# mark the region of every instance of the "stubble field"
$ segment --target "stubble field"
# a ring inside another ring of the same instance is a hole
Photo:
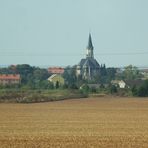
[[[104,98],[99,98],[77,99],[61,101],[45,103],[27,104],[8,104],[0,103],[0,147],[3,148],[11,147],[14,148],[47,148],[45,147],[54,148],[56,147],[61,148],[90,148],[107,147],[111,148],[117,147],[121,148],[123,147],[128,148],[132,147],[135,148],[148,147],[148,98],[118,98],[102,97]]]

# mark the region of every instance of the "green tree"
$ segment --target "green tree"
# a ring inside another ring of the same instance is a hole
[[[148,80],[147,80],[142,84],[143,85],[139,87],[138,91],[137,95],[138,93],[138,96],[144,97],[148,96]]]
[[[21,75],[21,82],[22,84],[26,84],[30,81],[32,81],[33,77],[32,78],[34,67],[29,66],[31,65],[25,64],[21,64],[23,65],[17,65],[16,68],[16,72]]]
[[[36,68],[35,68],[33,72],[33,75],[34,79],[40,80],[40,81],[48,79],[49,75],[50,76],[47,70],[46,69]]]
[[[86,84],[85,84],[80,88],[82,89],[80,89],[83,94],[88,94],[89,92],[89,86]]]
[[[142,76],[141,75],[137,67],[130,65],[128,66],[126,66],[125,69],[122,74],[124,79],[131,80],[138,79]]]
[[[3,74],[20,74],[21,76],[21,85],[15,86],[17,87],[21,87],[25,89],[33,89],[48,88],[52,88],[52,84],[48,83],[48,81],[47,80],[50,75],[49,74],[47,70],[45,69],[44,69],[37,67],[33,67],[27,64],[20,64],[15,66],[13,65],[12,65],[7,68],[0,68],[0,73]],[[2,86],[5,88],[11,88],[13,87],[9,85],[7,86]]]
[[[110,87],[110,93],[112,94],[117,93],[117,89],[116,86],[112,85]]]
[[[73,67],[68,67],[70,66],[66,67],[64,72],[63,76],[65,80],[66,86],[67,84],[69,88],[73,88],[72,87],[76,88],[77,84],[77,79],[78,81],[76,74],[76,67],[75,66]]]
[[[59,82],[60,81],[56,81],[55,88],[58,89],[60,87]]]
[[[137,96],[138,94],[138,88],[135,86],[133,86],[131,90],[133,95],[133,96]]]

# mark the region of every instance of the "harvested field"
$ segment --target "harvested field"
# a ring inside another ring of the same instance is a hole
[[[83,148],[110,147],[128,148],[132,147],[135,148],[148,147],[148,98],[117,98],[102,97],[98,98],[77,99],[61,101],[45,103],[25,104],[20,104],[0,103],[0,147],[3,148],[11,147],[14,148],[45,148],[47,147],[52,148],[56,147],[61,148]]]

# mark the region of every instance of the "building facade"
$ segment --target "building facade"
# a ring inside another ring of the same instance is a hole
[[[122,80],[112,80],[111,83],[113,85],[120,88],[125,88],[126,87],[126,83]]]
[[[0,85],[7,85],[20,84],[21,82],[21,78],[19,74],[0,74]]]
[[[82,76],[83,79],[89,80],[93,80],[95,76],[97,76],[99,73],[100,66],[96,59],[94,57],[94,48],[92,42],[91,34],[89,34],[88,44],[86,50],[86,56],[83,60],[82,58],[81,60],[77,66],[76,67],[76,75],[78,76]]]
[[[55,87],[58,82],[59,86],[63,86],[64,84],[64,79],[61,75],[57,74],[55,74],[51,75],[48,79],[48,81],[52,82]]]

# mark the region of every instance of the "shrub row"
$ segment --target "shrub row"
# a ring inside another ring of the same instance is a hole
[[[47,93],[45,93],[41,91],[37,91],[33,92],[32,91],[26,92],[28,91],[24,92],[26,91],[22,92],[22,91],[15,92],[17,91],[11,91],[7,92],[3,92],[3,94],[1,91],[0,96],[0,102],[9,102],[26,103],[35,103],[42,102],[55,101],[68,99],[77,98],[86,98],[87,96],[88,95],[83,94],[78,91],[77,92],[75,91],[70,91],[66,93],[61,93],[60,95],[56,93],[52,93],[52,94],[45,92]]]

